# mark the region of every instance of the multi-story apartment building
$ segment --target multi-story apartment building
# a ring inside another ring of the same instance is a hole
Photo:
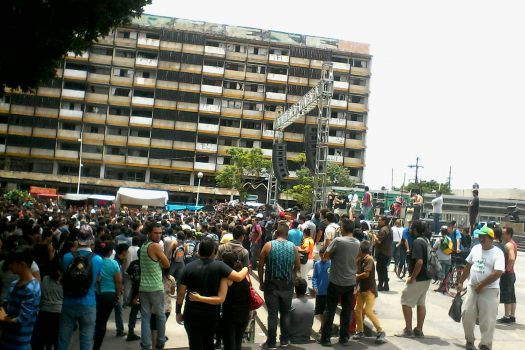
[[[340,40],[146,15],[126,26],[117,29],[94,44],[90,51],[80,55],[68,54],[55,78],[28,95],[11,90],[0,101],[0,178],[3,184],[55,186],[63,193],[76,190],[80,150],[82,158],[81,192],[113,192],[120,186],[167,189],[175,200],[188,200],[194,195],[198,172],[202,172],[201,193],[204,197],[212,195],[229,195],[229,190],[215,188],[214,173],[230,161],[225,150],[231,146],[260,148],[266,156],[271,157],[273,121],[280,106],[286,107],[296,102],[319,80],[322,61],[334,62],[334,93],[331,107],[329,159],[349,168],[352,176],[361,181],[364,167],[371,57],[367,45]],[[288,159],[304,151],[303,132],[307,124],[316,124],[317,109],[287,128],[284,137],[288,144]]]

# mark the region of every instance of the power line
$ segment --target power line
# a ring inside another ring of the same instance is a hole
[[[418,176],[419,168],[423,168],[423,166],[418,164],[420,159],[418,156],[416,159],[416,164],[414,165],[408,165],[409,168],[415,168],[415,184],[418,184]]]

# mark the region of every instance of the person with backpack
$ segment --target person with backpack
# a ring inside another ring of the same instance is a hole
[[[180,276],[185,265],[184,261],[185,257],[184,242],[184,233],[181,231],[176,234],[176,240],[172,244],[170,255],[171,259],[170,260],[170,265],[169,274],[174,277],[178,285]]]
[[[195,236],[193,232],[189,230],[188,230],[184,233],[186,233],[186,239],[184,242],[184,253],[185,251],[184,263],[187,264],[197,259],[197,255],[198,251],[196,248],[197,246],[197,242],[195,238]]]
[[[454,251],[453,247],[453,243],[448,234],[448,230],[445,228],[441,228],[441,237],[437,239],[433,246],[433,250],[437,252],[437,257],[440,263],[442,268],[441,273],[438,277],[441,281],[439,288],[435,290],[437,292],[446,293],[445,287],[446,279],[447,275],[450,270],[451,266],[451,255]]]
[[[75,330],[75,326],[79,324],[79,338],[80,342],[79,347],[80,350],[92,350],[94,343],[94,339],[96,316],[97,311],[96,306],[96,298],[95,293],[97,280],[100,275],[103,264],[103,259],[99,256],[93,253],[91,247],[94,243],[95,239],[91,227],[87,225],[81,227],[76,242],[78,245],[76,251],[66,253],[63,257],[61,266],[63,273],[63,292],[64,296],[62,312],[60,318],[60,324],[58,342],[58,350],[68,350],[70,345],[71,338]]]
[[[396,336],[407,337],[424,337],[423,329],[423,325],[426,314],[426,308],[425,304],[426,296],[431,280],[427,273],[429,257],[430,245],[428,241],[424,236],[425,228],[424,224],[419,220],[414,220],[410,227],[410,234],[414,239],[409,261],[409,277],[401,296],[401,301],[403,314],[405,321],[405,328]],[[416,327],[412,329],[412,309],[417,306],[417,323]]]

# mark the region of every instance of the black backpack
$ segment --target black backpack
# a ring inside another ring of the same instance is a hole
[[[63,292],[65,296],[72,297],[85,297],[92,285],[93,280],[92,267],[92,258],[94,254],[84,255],[74,252],[73,255],[73,260],[69,265],[66,270],[63,277]]]

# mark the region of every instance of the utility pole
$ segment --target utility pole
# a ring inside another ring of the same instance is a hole
[[[416,159],[416,164],[414,165],[408,165],[409,168],[415,168],[415,183],[417,186],[418,182],[418,174],[419,168],[423,168],[423,166],[418,164],[420,159],[418,156]]]
[[[451,192],[451,166],[449,166],[449,170],[448,183],[448,187]]]

